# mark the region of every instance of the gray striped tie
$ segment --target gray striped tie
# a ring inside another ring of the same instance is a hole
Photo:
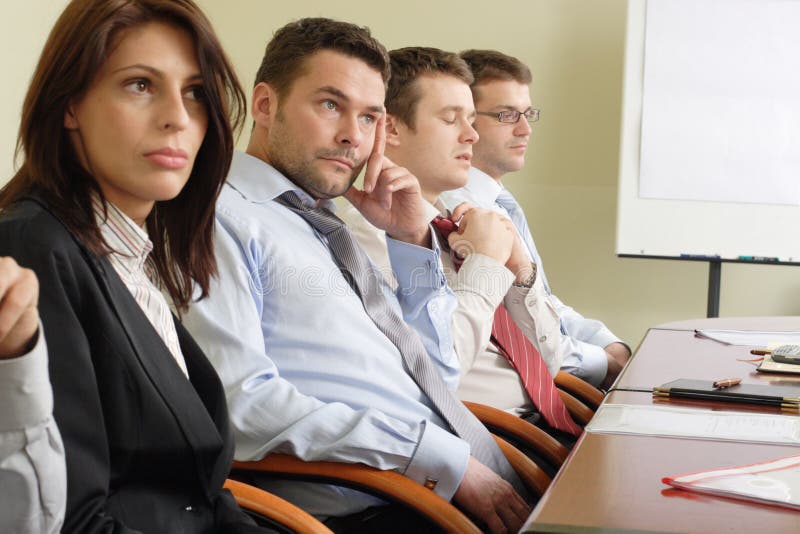
[[[509,482],[520,492],[524,492],[523,485],[490,434],[483,425],[450,391],[430,360],[420,338],[392,308],[386,299],[382,289],[381,274],[354,240],[344,222],[327,209],[307,207],[295,192],[289,191],[281,195],[277,200],[302,217],[313,227],[327,238],[328,244],[339,266],[355,291],[359,294],[367,314],[386,337],[399,349],[408,372],[425,394],[429,397],[435,408],[456,434],[470,444],[472,456]]]

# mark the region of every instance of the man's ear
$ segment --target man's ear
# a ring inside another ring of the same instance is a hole
[[[64,119],[63,124],[65,129],[70,130],[78,130],[79,126],[77,118],[75,114],[74,108],[74,104],[69,104],[64,114]]]
[[[251,109],[252,116],[255,124],[268,129],[276,114],[278,101],[277,94],[273,88],[265,82],[260,82],[254,88]]]
[[[401,122],[397,117],[387,113],[385,122],[386,136],[386,144],[393,147],[397,147],[401,144],[400,131],[403,127]]]

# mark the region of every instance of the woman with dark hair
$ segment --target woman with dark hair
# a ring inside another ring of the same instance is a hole
[[[162,289],[179,311],[187,306],[195,286],[203,298],[216,268],[212,247],[215,201],[229,167],[234,144],[232,123],[240,127],[246,98],[208,20],[191,0],[73,0],[58,19],[46,43],[24,102],[17,150],[23,160],[18,172],[0,193],[0,255],[10,255],[37,274],[41,284],[39,311],[48,339],[56,421],[63,437],[67,462],[68,486],[64,532],[242,532],[256,529],[222,487],[231,465],[233,445],[223,391],[215,372],[193,340],[172,315]]]

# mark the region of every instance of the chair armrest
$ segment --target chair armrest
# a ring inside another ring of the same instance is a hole
[[[565,391],[558,389],[559,393],[569,413],[576,422],[582,426],[586,426],[592,418],[595,413],[579,400]]]
[[[565,390],[574,396],[583,401],[587,404],[589,408],[596,410],[600,405],[604,399],[604,395],[601,391],[585,381],[575,376],[565,372],[559,371],[554,378],[554,382],[558,388]]]
[[[303,510],[287,501],[263,490],[228,478],[223,486],[230,491],[241,508],[252,511],[273,521],[278,524],[286,527],[297,534],[334,534],[325,525]]]
[[[569,453],[568,449],[554,438],[536,426],[504,411],[482,404],[464,401],[464,405],[487,427],[500,431],[518,440],[539,453],[553,464],[556,468],[561,466]]]
[[[551,478],[532,460],[516,448],[498,436],[494,435],[494,438],[501,450],[522,481],[535,496],[540,497],[550,484]]]
[[[322,461],[306,462],[293,456],[281,454],[270,454],[261,460],[253,462],[234,462],[233,468],[267,473],[277,478],[325,482],[353,488],[406,506],[416,511],[440,527],[443,531],[451,533],[470,533],[479,534],[480,530],[460,511],[453,505],[422,485],[394,471],[379,470],[362,464],[352,464]]]

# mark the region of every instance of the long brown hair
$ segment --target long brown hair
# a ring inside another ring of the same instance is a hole
[[[90,200],[93,192],[104,198],[95,180],[79,162],[63,124],[66,109],[85,93],[112,50],[120,31],[152,21],[161,21],[185,29],[193,37],[201,73],[208,117],[208,128],[186,185],[175,199],[157,203],[145,222],[154,249],[151,255],[160,283],[179,310],[185,310],[192,298],[194,282],[201,288],[200,298],[207,296],[211,276],[217,273],[213,245],[215,203],[229,169],[234,148],[234,132],[240,128],[246,112],[246,99],[234,71],[205,15],[191,0],[73,0],[59,17],[48,38],[35,71],[23,105],[15,155],[24,155],[24,161],[15,175],[0,193],[0,209],[4,209],[25,195],[34,194],[46,201],[54,214],[95,253],[102,256],[110,252],[95,221]]]

